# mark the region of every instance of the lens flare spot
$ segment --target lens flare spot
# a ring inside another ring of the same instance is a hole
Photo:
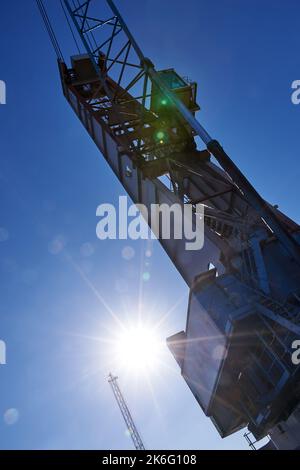
[[[11,408],[6,410],[3,417],[4,419],[5,424],[10,425],[8,426],[16,424],[19,418],[19,413],[17,409],[15,408]]]
[[[93,255],[95,251],[94,247],[91,243],[87,242],[85,243],[83,243],[80,248],[80,252],[83,257],[89,257]]]
[[[157,131],[157,139],[162,140],[164,139],[165,135],[163,131],[159,131],[158,133]]]
[[[144,272],[142,276],[143,281],[146,282],[150,280],[150,276],[151,277],[149,272]]]
[[[64,247],[65,249],[66,242],[65,237],[61,235],[58,235],[49,243],[48,248],[49,252],[54,255],[56,255],[63,251]]]
[[[127,261],[128,261],[134,258],[135,254],[135,251],[132,247],[128,246],[127,246],[122,249],[122,258]]]
[[[8,230],[3,227],[0,227],[0,242],[4,242],[8,240],[9,238],[9,234]]]

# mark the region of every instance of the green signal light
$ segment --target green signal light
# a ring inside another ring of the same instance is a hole
[[[161,105],[166,106],[168,103],[167,99],[163,98],[161,101]]]

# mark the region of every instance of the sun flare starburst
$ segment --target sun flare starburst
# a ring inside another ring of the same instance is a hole
[[[117,335],[114,347],[115,351],[114,352],[115,360],[121,368],[130,371],[139,371],[137,372],[153,370],[158,366],[164,347],[164,345],[154,327],[144,324],[138,324],[138,325],[125,328]]]

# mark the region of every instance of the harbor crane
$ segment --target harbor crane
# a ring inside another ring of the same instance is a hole
[[[73,36],[78,38],[83,49],[72,56],[68,64],[63,58],[53,34],[52,39],[57,51],[59,72],[64,96],[134,203],[144,205],[150,209],[151,204],[193,204],[193,222],[196,227],[197,204],[204,204],[204,246],[200,251],[185,250],[185,238],[158,239],[190,289],[186,329],[168,338],[167,343],[179,366],[183,377],[206,416],[210,418],[222,438],[246,427],[257,440],[269,435],[271,439],[266,448],[295,449],[300,447],[300,366],[292,362],[293,342],[300,338],[300,226],[269,203],[259,194],[216,139],[212,138],[195,116],[198,110],[196,83],[179,75],[174,69],[157,70],[153,62],[145,56],[113,0],[65,0],[61,2]]]

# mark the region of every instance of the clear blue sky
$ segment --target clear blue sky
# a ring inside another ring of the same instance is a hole
[[[148,244],[138,242],[100,241],[96,239],[96,207],[103,202],[116,203],[123,189],[62,97],[55,59],[34,2],[30,0],[1,1],[0,79],[7,82],[7,106],[0,106],[0,228],[0,338],[7,342],[7,366],[0,366],[0,448],[121,449],[132,447],[105,377],[111,367],[106,341],[117,326],[102,301],[124,322],[135,322],[139,295],[144,306],[143,315],[157,322],[172,306],[177,305],[161,326],[160,335],[162,340],[185,326],[188,289],[156,241],[152,246],[152,256],[147,260],[144,254]],[[200,119],[209,131],[221,141],[231,156],[265,197],[299,222],[299,128],[300,106],[291,105],[291,82],[300,78],[299,39],[300,3],[296,0],[143,0],[118,0],[118,4],[146,55],[152,58],[158,69],[173,67],[180,73],[196,80],[199,87]],[[130,379],[130,375],[115,364],[113,372],[120,374],[120,383],[148,448],[187,448],[212,449],[247,448],[241,434],[222,440],[208,419],[204,416],[180,375],[174,360],[166,351],[164,364],[147,380],[143,377]],[[59,1],[46,1],[56,22],[59,36],[67,52],[73,53],[68,33],[58,12]],[[134,249],[135,255],[129,262],[122,257],[122,251],[128,244]],[[141,281],[142,272],[150,272],[149,281]],[[13,408],[18,410],[18,419],[12,414],[4,413]]]

